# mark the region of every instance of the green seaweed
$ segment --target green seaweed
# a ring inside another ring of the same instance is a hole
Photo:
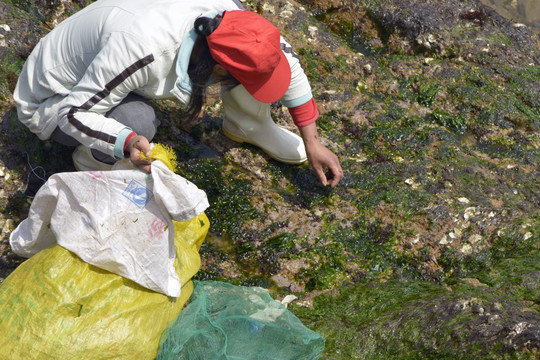
[[[459,115],[452,115],[442,110],[436,109],[434,112],[426,116],[426,121],[434,123],[443,126],[457,134],[465,134],[468,129],[468,125],[467,120]]]
[[[10,95],[15,87],[15,85],[23,65],[24,61],[19,57],[8,53],[3,58],[0,64],[0,101],[7,101],[10,99]]]
[[[354,284],[343,286],[338,296],[322,295],[316,298],[312,308],[304,308],[293,304],[290,308],[310,328],[323,334],[327,340],[325,351],[321,359],[489,359],[532,359],[536,356],[534,352],[516,354],[513,349],[504,346],[502,339],[493,338],[487,341],[483,339],[480,331],[475,329],[473,324],[480,319],[483,312],[488,311],[498,312],[498,309],[505,308],[520,311],[509,301],[513,299],[506,294],[486,286],[476,287],[463,283],[457,283],[450,287],[429,282],[417,281],[401,281],[391,280],[384,283],[375,283],[368,280],[362,280]]]
[[[353,22],[340,19],[338,10],[317,13],[317,19],[332,22],[334,33],[353,50],[352,54],[329,56],[315,41],[296,48],[322,111],[317,123],[321,135],[339,155],[346,176],[335,190],[321,186],[307,163],[296,167],[270,160],[260,168],[265,180],[252,182],[253,176],[222,151],[219,136],[221,113],[203,116],[186,137],[171,129],[177,126],[178,108],[167,105],[161,106],[157,117],[171,124],[160,128],[155,140],[173,143],[181,165],[178,172],[206,191],[210,202],[208,214],[212,230],[201,249],[203,268],[195,277],[200,280],[220,280],[240,285],[261,286],[283,296],[291,289],[278,287],[271,277],[283,271],[284,260],[298,260],[306,266],[289,280],[305,286],[305,291],[330,292],[316,298],[313,309],[291,304],[291,309],[311,328],[324,334],[328,343],[323,359],[534,359],[539,355],[522,348],[513,354],[501,339],[477,340],[471,329],[483,308],[513,319],[540,311],[538,229],[538,133],[540,128],[539,65],[501,65],[489,54],[474,54],[464,60],[459,45],[449,44],[446,54],[430,54],[433,58],[384,53],[391,37],[400,40],[399,33],[381,27],[368,34]],[[464,254],[455,243],[446,247],[438,245],[439,231],[447,234],[470,206],[482,212],[463,229],[463,243],[470,234],[480,234],[482,241],[471,253]],[[36,141],[28,132],[13,130],[13,143],[34,156],[32,164],[46,163],[56,154],[50,144]],[[23,62],[11,54],[2,60],[0,71],[1,100],[11,102],[10,93]],[[311,234],[309,226],[284,232],[295,220],[285,219],[257,226],[269,214],[280,212],[286,206],[320,227]],[[28,202],[20,191],[1,204],[2,213],[19,219],[28,212]],[[201,159],[195,144],[209,139],[216,143],[217,158]],[[477,26],[457,26],[449,31],[457,38],[476,38]],[[478,36],[489,43],[513,45],[507,36],[495,32],[492,36]],[[355,1],[374,18],[376,1]],[[251,197],[265,191],[266,202],[256,211]],[[10,1],[39,15],[28,1]],[[8,170],[20,178],[26,176],[22,165]],[[312,19],[302,29],[313,23],[326,35],[328,28]],[[416,236],[422,237],[416,248],[407,241]],[[349,62],[359,49],[365,55]],[[471,307],[451,312],[466,302]],[[468,205],[455,200],[461,197],[468,198]],[[386,44],[374,46],[377,36]],[[358,64],[371,64],[369,72]],[[496,215],[491,222],[487,221],[492,210]],[[407,9],[399,16],[405,16],[413,10]],[[4,119],[16,120],[14,113]],[[251,0],[246,4],[259,6]]]
[[[207,211],[207,214],[212,225],[212,229],[214,233],[221,235],[225,233],[232,237],[241,232],[242,225],[247,221],[257,218],[259,215],[251,204],[250,198],[251,188],[252,184],[248,180],[240,178],[238,175],[234,176],[230,176],[227,174],[225,161],[209,159],[200,159],[180,167],[179,173],[194,183],[206,192],[211,205]]]
[[[419,104],[430,108],[433,104],[436,96],[441,89],[441,85],[437,84],[422,83],[418,88],[418,92],[416,96],[416,100]]]

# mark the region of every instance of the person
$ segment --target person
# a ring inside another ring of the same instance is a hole
[[[143,171],[150,172],[150,160],[141,159],[141,153],[147,154],[159,123],[150,99],[175,98],[186,108],[185,114],[193,119],[198,116],[204,103],[208,86],[221,81],[224,116],[222,127],[223,133],[234,141],[250,143],[259,147],[275,160],[290,164],[300,164],[308,160],[323,185],[336,186],[344,174],[336,155],[320,143],[316,123],[319,114],[309,83],[296,55],[275,26],[262,16],[247,10],[236,0],[203,0],[196,2],[189,0],[98,0],[63,21],[37,44],[25,63],[15,88],[14,95],[19,120],[41,139],[50,139],[69,146],[75,146],[73,161],[77,170],[107,170],[117,159],[128,158]],[[270,104],[278,100],[287,107],[301,136],[276,125],[270,115]]]

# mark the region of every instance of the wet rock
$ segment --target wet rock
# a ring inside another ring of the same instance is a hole
[[[447,331],[454,335],[446,340],[450,343],[454,342],[453,347],[464,341],[461,345],[468,348],[473,343],[492,344],[502,344],[506,352],[525,347],[529,349],[538,349],[540,338],[540,329],[538,325],[540,318],[538,313],[528,312],[523,312],[518,308],[509,303],[496,304],[473,298],[466,298],[452,301],[442,300],[440,303],[420,306],[423,310],[422,318],[431,319],[424,325],[429,332],[442,333]],[[454,331],[447,327],[443,324],[454,324]],[[427,342],[422,345],[430,347]],[[475,356],[482,356],[481,352]]]
[[[348,1],[339,10],[326,15],[327,21],[331,23],[339,21],[350,23],[356,35],[376,39],[381,43],[373,49],[386,47],[387,51],[398,53],[415,53],[434,54],[455,57],[462,56],[480,60],[482,53],[489,52],[491,56],[503,62],[516,64],[517,59],[538,64],[540,60],[533,49],[537,47],[538,37],[527,28],[515,27],[513,23],[499,15],[492,9],[475,0],[464,1],[452,0],[443,2],[430,0],[396,0],[380,3],[372,8]],[[490,41],[491,46],[479,46],[478,41],[487,41],[496,34],[509,39],[509,43],[495,43]],[[305,1],[321,11],[327,11],[326,1]],[[513,48],[520,54],[516,56],[508,56],[508,48]],[[467,30],[471,26],[481,33],[480,37]],[[371,30],[378,27],[372,24],[380,24],[381,32]],[[355,16],[347,17],[354,13],[345,8],[355,8]],[[377,43],[372,39],[371,44]]]
[[[405,281],[429,280],[436,289],[424,287],[413,297],[400,299],[404,309],[381,312],[373,322],[346,323],[328,337],[328,358],[354,358],[345,352],[356,344],[376,343],[377,355],[390,344],[374,335],[383,326],[392,330],[392,345],[405,346],[407,350],[428,349],[417,358],[436,354],[439,349],[466,356],[470,345],[481,355],[501,343],[505,351],[538,351],[538,272],[536,268],[537,210],[540,202],[538,156],[539,57],[535,47],[538,37],[473,0],[309,1],[268,1],[257,4],[243,3],[277,24],[298,54],[308,77],[321,114],[317,122],[322,142],[337,154],[346,173],[339,187],[332,189],[322,187],[308,164],[294,167],[277,163],[254,146],[232,142],[221,133],[222,108],[219,100],[211,98],[203,116],[194,124],[178,124],[182,109],[167,101],[156,101],[164,130],[157,139],[173,146],[181,162],[180,171],[206,191],[212,204],[208,212],[214,232],[203,246],[200,279],[227,279],[238,283],[269,287],[277,294],[296,292],[305,306],[317,306],[317,296],[325,292],[346,293],[347,289],[377,290],[367,302],[382,307],[404,293]],[[0,247],[0,278],[7,275],[22,261],[10,253],[6,235],[27,215],[31,191],[39,189],[39,179],[65,169],[71,152],[40,143],[19,128],[7,127],[16,120],[11,95],[19,68],[40,36],[84,3],[71,1],[33,2],[24,9],[0,2],[0,57],[14,64],[13,68],[0,67],[2,124],[2,138],[15,141],[0,141],[0,186],[1,228],[5,229]],[[352,307],[331,313],[340,304],[329,300],[324,311],[325,323],[338,324],[363,311],[358,302],[346,300]],[[273,119],[281,126],[297,131],[281,102],[272,105]],[[397,290],[388,298],[380,297],[385,285],[398,280]],[[453,289],[431,301],[421,299],[448,288]],[[512,261],[506,268],[483,274],[505,260]],[[406,332],[410,324],[420,336],[410,340]],[[352,336],[368,335],[370,341],[348,341]],[[520,272],[512,272],[520,266],[529,266]],[[462,281],[472,294],[462,290]],[[311,307],[304,320],[312,318]]]

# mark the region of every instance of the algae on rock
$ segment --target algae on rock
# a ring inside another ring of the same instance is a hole
[[[203,261],[198,278],[267,287],[277,299],[293,292],[300,299],[290,307],[309,326],[328,338],[324,359],[378,358],[413,359],[531,359],[539,357],[540,296],[538,259],[540,186],[540,53],[538,35],[503,18],[476,0],[420,0],[268,1],[263,4],[248,0],[245,7],[259,12],[280,27],[298,55],[309,79],[321,114],[318,123],[322,141],[339,156],[346,175],[335,190],[321,187],[308,165],[293,166],[276,163],[254,146],[231,142],[220,131],[222,111],[217,89],[211,89],[205,112],[195,125],[179,121],[182,110],[171,101],[155,101],[156,109],[162,123],[155,140],[174,148],[179,160],[179,172],[208,193],[211,233],[201,250]],[[21,260],[10,253],[7,240],[11,226],[24,219],[37,180],[59,171],[72,170],[70,149],[36,140],[25,130],[11,126],[16,122],[11,94],[17,74],[30,50],[47,29],[82,6],[85,2],[55,1],[47,8],[39,2],[0,2],[1,26],[1,41],[0,83],[3,139],[0,143],[0,165],[10,177],[0,176],[0,194],[4,205],[0,214],[0,277],[5,278]],[[272,116],[276,122],[296,132],[286,109],[279,102],[272,105]]]

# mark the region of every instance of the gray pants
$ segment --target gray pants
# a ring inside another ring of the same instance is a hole
[[[112,118],[121,123],[129,127],[139,135],[145,136],[150,142],[153,138],[160,123],[156,116],[150,100],[131,92],[121,103],[109,111],[106,116]],[[50,139],[66,146],[73,147],[80,145],[80,142],[65,133],[57,127],[51,135]],[[116,159],[102,152],[92,149],[92,155],[99,161],[111,164],[115,163]]]

